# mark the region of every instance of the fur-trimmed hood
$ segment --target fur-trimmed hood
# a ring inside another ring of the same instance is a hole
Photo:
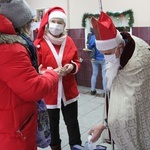
[[[14,35],[4,34],[0,34],[0,44],[7,43],[8,44],[19,43],[25,46],[27,45],[25,40],[21,37],[18,35]]]
[[[132,56],[133,53],[135,49],[135,42],[129,33],[125,32],[123,32],[121,33],[123,40],[124,38],[125,43],[125,47],[124,48],[121,56],[120,61],[121,68],[119,69],[121,69],[127,64],[129,60]]]

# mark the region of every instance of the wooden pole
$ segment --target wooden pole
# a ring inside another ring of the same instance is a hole
[[[102,7],[102,1],[100,0],[98,0],[99,6],[99,11],[101,12],[103,10]]]

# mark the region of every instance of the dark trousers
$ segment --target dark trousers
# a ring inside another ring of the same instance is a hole
[[[79,128],[78,119],[78,105],[77,101],[65,106],[64,106],[62,101],[62,105],[61,110],[62,112],[64,121],[66,125],[69,138],[69,142],[70,146],[72,146],[76,144],[81,145],[81,137]],[[61,144],[61,142],[59,130],[60,111],[60,109],[56,108],[58,109],[48,109],[48,111],[50,122],[51,138],[51,142],[50,146],[56,146]]]

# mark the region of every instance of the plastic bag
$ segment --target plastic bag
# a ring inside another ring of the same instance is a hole
[[[93,143],[90,141],[91,137],[90,135],[88,138],[88,140],[89,141],[85,142],[85,146],[75,145],[74,145],[72,150],[106,150],[107,148],[107,147],[100,145],[95,145],[95,143]]]
[[[107,147],[100,145],[95,145],[97,146],[93,149],[88,149],[86,146],[74,145],[72,149],[73,150],[107,150]]]
[[[45,148],[49,146],[51,141],[50,127],[49,124],[49,118],[45,102],[44,100],[41,100],[37,102],[38,118],[38,127],[36,135],[36,138],[37,146],[41,148]]]

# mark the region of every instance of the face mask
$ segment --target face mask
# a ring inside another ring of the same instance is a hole
[[[110,55],[104,55],[105,61],[108,62],[115,64],[117,61],[118,63],[119,58],[118,57],[117,59],[115,54],[117,49],[116,47],[115,53]]]
[[[50,22],[49,26],[49,30],[52,35],[57,36],[61,34],[64,30],[64,25]]]

